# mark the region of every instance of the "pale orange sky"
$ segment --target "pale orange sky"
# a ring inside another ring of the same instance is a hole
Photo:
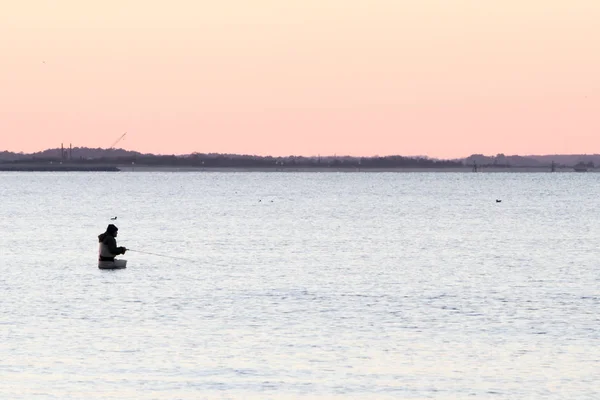
[[[66,145],[108,148],[125,130],[128,134],[118,147],[152,153],[220,152],[268,155],[427,155],[446,158],[467,156],[473,153],[496,154],[600,153],[600,0],[113,0],[93,1],[71,0],[21,0],[3,2],[0,11],[0,150],[31,152]]]

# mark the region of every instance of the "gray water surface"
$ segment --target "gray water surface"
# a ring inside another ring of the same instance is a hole
[[[458,399],[600,399],[600,291],[600,210],[600,174],[320,173],[135,173],[0,173],[0,294],[0,399],[8,399]],[[103,271],[97,268],[97,237],[115,215],[119,245],[147,252],[185,258],[190,261],[130,251],[127,270]]]

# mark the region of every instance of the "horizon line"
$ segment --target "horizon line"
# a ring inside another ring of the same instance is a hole
[[[112,148],[78,146],[74,147],[62,147],[66,152],[69,148],[76,149],[102,150],[105,151],[117,151],[134,152],[142,155],[163,156],[186,156],[196,154],[207,154],[228,155],[281,158],[290,157],[304,157],[308,158],[329,157],[373,158],[380,157],[395,157],[418,158],[424,158],[442,160],[459,160],[468,158],[473,156],[494,157],[501,155],[508,157],[538,157],[561,156],[600,156],[600,153],[574,153],[520,154],[514,154],[498,153],[489,155],[482,153],[473,153],[467,156],[445,158],[426,155],[403,155],[398,153],[394,154],[381,155],[377,154],[371,155],[361,155],[339,154],[335,153],[331,154],[325,154],[305,155],[299,154],[277,155],[263,155],[246,153],[224,152],[203,152],[193,151],[185,153],[157,153],[149,152],[145,153],[137,150],[132,150],[121,148]],[[31,152],[7,150],[0,150],[0,153],[6,153],[30,155],[47,151],[54,150],[60,151],[61,147],[53,147]]]

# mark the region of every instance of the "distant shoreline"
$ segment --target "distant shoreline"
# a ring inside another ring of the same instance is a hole
[[[51,164],[43,163],[45,164],[11,163],[0,163],[0,172],[119,172],[120,170],[116,165],[101,165],[61,164],[62,163]]]
[[[262,168],[258,167],[254,168],[248,167],[243,168],[233,167],[199,167],[137,166],[133,167],[129,165],[127,166],[118,166],[120,172],[230,172],[288,172],[347,173],[379,173],[386,172],[409,173],[474,173],[471,167],[422,168],[416,167],[374,168],[350,168],[328,167],[304,167],[296,168],[292,167],[278,168]],[[483,167],[478,169],[477,173],[551,173],[550,168],[546,167]],[[567,167],[563,168],[556,168],[556,173],[571,172],[575,172],[572,168]],[[590,170],[589,172],[595,172],[595,170]]]
[[[249,172],[280,173],[287,173],[298,172],[305,173],[309,172],[320,173],[380,173],[384,172],[407,173],[474,173],[473,168],[468,166],[460,167],[432,167],[428,168],[412,167],[374,168],[338,167],[229,167],[211,167],[169,166],[165,165],[155,166],[122,164],[106,165],[56,164],[0,164],[0,172],[121,172],[125,173],[132,172],[203,172],[207,173],[216,172],[234,172],[238,173]],[[550,167],[478,167],[477,173],[550,173]],[[577,172],[571,167],[556,167],[556,173],[567,172]],[[585,172],[596,172],[600,170],[591,169]]]
[[[351,172],[417,172],[472,173],[475,166],[478,172],[500,172],[504,173],[529,172],[600,172],[600,154],[505,155],[500,153],[495,155],[473,154],[467,157],[448,159],[433,158],[427,155],[415,156],[390,155],[356,156],[331,154],[306,156],[296,155],[283,156],[217,153],[159,154],[148,154],[111,147],[105,148],[71,147],[65,148],[61,144],[60,148],[52,148],[29,154],[0,151],[0,171],[101,171],[126,172],[130,171],[165,172]]]
[[[290,166],[280,167],[216,167],[153,165],[109,164],[52,163],[0,163],[0,172],[125,172],[240,172],[284,172],[353,173],[377,173],[386,172],[409,173],[474,173],[472,166],[454,167],[394,167],[380,168],[372,167],[366,168],[333,166],[297,167]],[[477,173],[551,173],[551,168],[546,166],[538,167],[507,167],[477,166]],[[556,167],[555,172],[576,172],[573,167],[563,167]],[[600,169],[590,169],[586,172],[600,172]]]

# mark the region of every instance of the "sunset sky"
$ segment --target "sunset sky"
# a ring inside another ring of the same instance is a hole
[[[462,157],[473,153],[496,154],[600,153],[600,0],[189,0],[21,0],[3,2],[0,12],[0,150],[32,152],[61,145],[108,147],[125,131],[128,136],[117,146],[136,151],[169,154],[209,152],[267,155],[426,155],[443,158]]]

